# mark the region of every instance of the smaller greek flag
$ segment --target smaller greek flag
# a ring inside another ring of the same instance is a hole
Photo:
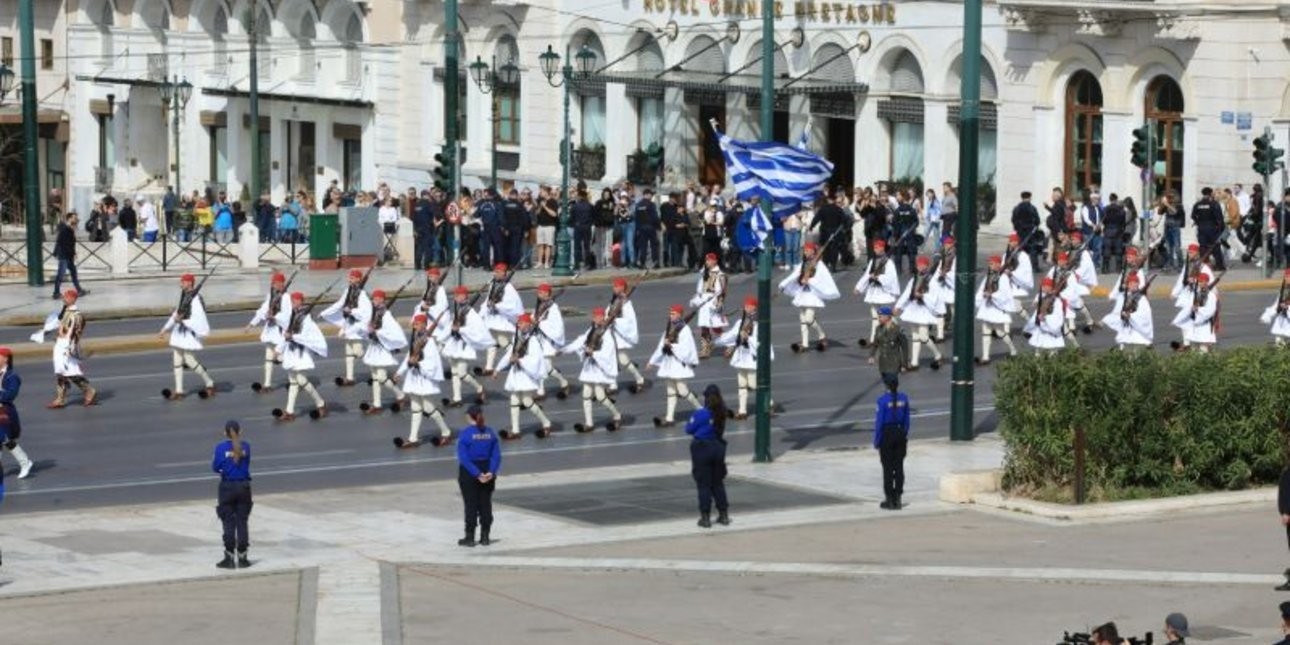
[[[833,173],[833,163],[807,150],[809,138],[805,131],[796,146],[775,142],[743,142],[734,140],[719,130],[715,120],[710,123],[716,135],[725,161],[728,178],[734,185],[738,198],[745,201],[757,196],[764,203],[770,203],[774,222],[801,209],[802,204],[813,203],[820,195]],[[760,207],[746,212],[739,228],[739,244],[748,253],[762,247],[766,238],[774,228],[773,223]]]

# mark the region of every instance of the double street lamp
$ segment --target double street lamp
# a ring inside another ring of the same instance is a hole
[[[174,174],[174,184],[175,194],[180,195],[182,191],[180,184],[180,164],[181,158],[179,125],[180,127],[180,113],[186,106],[191,96],[193,89],[193,85],[185,79],[180,81],[177,75],[173,81],[163,81],[159,87],[163,105],[170,108],[172,113],[174,143],[175,151]]]
[[[513,60],[509,60],[499,68],[494,54],[491,69],[478,55],[475,62],[469,65],[471,77],[483,94],[492,95],[492,112],[491,161],[490,186],[497,190],[497,153],[498,131],[500,120],[500,91],[514,87],[518,83],[520,71]]]
[[[558,228],[556,234],[556,256],[553,276],[573,276],[569,228],[569,199],[570,165],[572,161],[570,110],[570,86],[573,81],[588,78],[596,67],[597,55],[588,46],[583,45],[575,56],[577,67],[576,71],[567,59],[561,67],[561,57],[549,44],[547,51],[539,56],[542,71],[551,87],[563,87],[563,121],[561,203]],[[570,59],[568,48],[565,56]]]

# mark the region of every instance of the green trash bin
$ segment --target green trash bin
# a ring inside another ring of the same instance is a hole
[[[309,216],[309,250],[311,262],[318,261],[335,261],[338,257],[339,235],[339,219],[337,214],[317,213]]]

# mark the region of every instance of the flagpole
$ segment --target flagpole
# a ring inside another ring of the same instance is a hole
[[[962,56],[959,165],[959,212],[956,235],[958,246],[953,309],[953,359],[951,389],[951,440],[969,441],[974,438],[973,408],[974,390],[974,292],[977,246],[978,210],[977,199],[980,97],[979,73],[981,56],[982,0],[967,0],[964,4],[964,40]]]
[[[766,235],[758,261],[758,333],[756,410],[754,462],[762,463],[772,462],[770,446],[771,380],[771,286],[773,235]],[[762,1],[761,79],[760,128],[762,141],[773,141],[773,113],[775,101],[774,77],[774,7],[777,3]],[[760,206],[768,222],[773,222],[773,205],[765,192]]]

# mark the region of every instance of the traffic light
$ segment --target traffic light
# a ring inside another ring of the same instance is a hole
[[[1134,140],[1131,146],[1131,163],[1136,167],[1146,169],[1150,164],[1149,125],[1145,125],[1132,131]]]
[[[656,142],[651,144],[645,151],[648,166],[653,169],[657,170],[661,168],[663,164],[663,160],[664,148]]]
[[[1264,134],[1255,138],[1253,155],[1254,161],[1252,166],[1256,173],[1265,176],[1285,167],[1284,163],[1281,159],[1285,153],[1284,149],[1275,148],[1271,145],[1275,137],[1270,130],[1265,130]]]
[[[453,150],[449,147],[445,146],[440,153],[434,155],[435,166],[432,172],[434,179],[434,186],[445,193],[452,194],[454,187],[454,165]]]

